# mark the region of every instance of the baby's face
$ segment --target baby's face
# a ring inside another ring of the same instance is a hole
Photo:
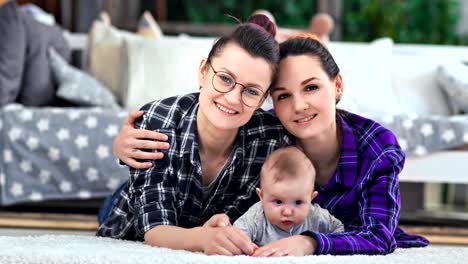
[[[313,187],[313,183],[307,182],[308,183],[303,182],[303,178],[299,177],[296,179],[287,179],[276,182],[269,180],[262,181],[261,191],[257,190],[257,192],[261,192],[261,200],[266,218],[268,219],[270,223],[285,231],[288,231],[295,225],[303,223],[308,214],[312,197]]]

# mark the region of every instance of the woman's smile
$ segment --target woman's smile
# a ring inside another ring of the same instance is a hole
[[[234,115],[238,114],[239,112],[229,108],[220,104],[215,102],[215,106],[222,112],[231,116]]]
[[[313,114],[311,115],[310,115],[304,118],[294,120],[294,122],[299,124],[301,125],[305,125],[309,123],[309,121],[313,120],[317,115],[318,114]]]

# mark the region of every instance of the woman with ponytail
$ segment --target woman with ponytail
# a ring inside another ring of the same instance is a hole
[[[198,73],[199,93],[169,98],[149,103],[141,108],[143,115],[135,121],[135,128],[157,131],[167,136],[169,147],[162,158],[154,160],[151,152],[146,152],[153,146],[135,144],[131,151],[136,159],[149,161],[150,165],[137,168],[130,168],[130,177],[102,206],[99,215],[100,226],[96,235],[123,239],[142,240],[148,245],[226,255],[252,254],[255,246],[245,234],[230,225],[230,221],[235,220],[257,201],[254,189],[258,186],[260,169],[265,158],[275,149],[291,144],[290,138],[275,116],[258,108],[268,95],[272,81],[276,76],[280,48],[274,38],[276,31],[275,25],[264,15],[253,15],[246,24],[240,24],[232,34],[222,37],[216,41],[206,59],[201,60]]]

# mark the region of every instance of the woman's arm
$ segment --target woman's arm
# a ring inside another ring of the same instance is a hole
[[[163,153],[159,152],[145,152],[140,149],[159,150],[169,149],[169,145],[166,141],[168,136],[157,132],[144,129],[139,129],[135,128],[135,120],[143,115],[144,111],[133,111],[130,112],[119,133],[115,138],[113,142],[113,151],[115,156],[130,167],[142,169],[151,167],[151,162],[144,162],[141,160],[154,160],[163,158]]]
[[[366,254],[372,255],[377,254],[387,254],[393,252],[396,247],[396,242],[394,237],[394,233],[397,226],[400,210],[400,197],[398,185],[398,175],[402,169],[404,164],[404,154],[399,150],[395,150],[390,152],[381,154],[379,158],[374,161],[375,168],[373,172],[369,172],[369,180],[364,184],[361,196],[357,202],[359,210],[354,221],[346,225],[346,232],[325,234],[314,232],[307,232],[303,234],[310,235],[317,243],[316,254],[331,254],[335,255]]]
[[[175,204],[177,197],[177,192],[176,183],[170,169],[166,167],[168,162],[166,157],[161,160],[154,161],[154,166],[147,170],[131,169],[131,177],[129,177],[129,194],[133,209],[136,213],[135,225],[137,229],[138,234],[144,235],[145,243],[155,246],[194,251],[202,251],[207,254],[231,255],[250,254],[253,252],[254,246],[250,239],[243,232],[238,229],[226,224],[227,215],[222,219],[215,219],[217,215],[213,216],[208,222],[212,222],[202,227],[190,228],[177,227],[177,212]]]
[[[155,246],[196,251],[202,251],[208,254],[219,254],[228,255],[249,254],[254,250],[249,238],[239,230],[231,226],[219,227],[214,226],[226,225],[226,217],[213,216],[204,227],[189,228],[177,227],[178,213],[177,207],[179,196],[177,169],[174,165],[179,156],[175,154],[171,155],[166,154],[162,159],[152,161],[152,166],[148,169],[142,169],[130,168],[129,187],[129,196],[131,211],[135,213],[134,226],[138,235],[144,237],[145,243]],[[155,108],[151,107],[148,114],[136,122],[136,128],[141,129],[155,130],[162,125],[162,121],[155,118]],[[167,128],[158,130],[168,136],[168,141],[172,144],[169,153],[178,153],[176,141],[177,135],[175,129]]]
[[[201,251],[209,255],[236,255],[245,254],[250,255],[254,249],[254,245],[244,233],[238,229],[231,226],[221,227],[215,227],[205,226],[188,229],[175,226],[166,226],[160,225],[146,232],[144,237],[145,243],[154,246],[193,251]]]

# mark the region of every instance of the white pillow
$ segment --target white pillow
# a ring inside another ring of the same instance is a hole
[[[144,37],[136,35],[136,34],[118,29],[101,21],[95,21],[92,26],[89,34],[88,53],[88,71],[97,79],[110,89],[113,94],[121,101],[126,87],[122,86],[121,82],[122,74],[122,50],[124,39],[143,39]]]
[[[128,109],[138,109],[147,102],[161,99],[177,95],[190,93],[199,91],[197,74],[199,66],[202,59],[207,57],[214,40],[213,38],[198,38],[182,36],[183,37],[163,37],[157,40],[147,39],[125,39],[124,53],[127,60],[126,67],[123,74],[125,77],[123,84],[127,86],[127,93],[124,97],[124,106]]]
[[[343,77],[344,87],[344,91],[342,99],[337,107],[360,114],[395,114],[401,112],[398,100],[392,89],[391,82],[390,68],[393,42],[390,38],[383,38],[374,41],[368,44],[358,43],[342,43],[332,42],[329,47],[332,55],[339,67]]]

